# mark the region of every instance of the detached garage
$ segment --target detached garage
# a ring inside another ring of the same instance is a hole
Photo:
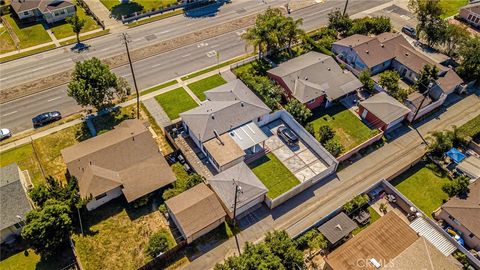
[[[406,117],[411,111],[405,106],[395,99],[384,92],[380,92],[364,101],[359,103],[359,109],[358,113],[362,118],[372,125],[384,131],[392,130],[400,124]]]

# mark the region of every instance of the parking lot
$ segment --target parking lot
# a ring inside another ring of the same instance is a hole
[[[267,125],[262,128],[263,132],[269,137],[265,142],[266,147],[276,156],[289,171],[293,173],[300,182],[303,182],[324,171],[328,168],[321,159],[300,139],[298,145],[291,146],[286,144],[283,139],[279,138],[277,135],[277,130],[280,126],[285,125],[280,119]]]

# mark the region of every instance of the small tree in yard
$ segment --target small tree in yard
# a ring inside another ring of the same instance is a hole
[[[447,56],[455,57],[455,59],[458,55],[458,49],[463,43],[469,39],[470,35],[466,27],[459,25],[448,23],[445,30],[446,34],[443,44],[446,48],[445,48]]]
[[[368,70],[364,70],[360,73],[359,78],[360,82],[364,85],[364,89],[371,94],[372,94],[375,92],[375,88],[374,87],[375,83],[371,77],[371,75],[369,71]]]
[[[461,45],[459,51],[460,59],[460,66],[456,69],[462,77],[467,81],[473,80],[477,79],[477,85],[480,81],[478,78],[480,78],[480,53],[478,53],[480,50],[480,37],[474,37],[476,38],[471,38],[466,41]]]
[[[328,27],[337,31],[341,34],[343,34],[347,32],[352,26],[352,21],[349,17],[348,14],[343,15],[341,11],[337,10],[330,12],[328,15],[329,22]]]
[[[451,197],[452,197],[459,194],[463,194],[467,192],[470,181],[470,179],[466,176],[462,175],[447,183],[442,186],[442,190],[446,193]]]
[[[439,70],[434,64],[433,66],[429,65],[425,65],[422,70],[421,74],[419,75],[418,79],[415,83],[415,88],[419,90],[422,94],[423,93],[428,89],[429,82],[430,83],[438,79],[438,74]]]
[[[87,20],[79,18],[75,13],[75,15],[67,17],[66,20],[71,26],[73,31],[76,35],[77,41],[77,43],[80,43],[79,35],[85,24],[86,21]]]
[[[299,101],[295,99],[290,99],[290,100],[285,107],[285,108],[297,121],[301,123],[305,123],[308,118],[312,116],[312,113],[310,109],[309,109],[303,104]]]
[[[162,229],[162,230],[156,233],[150,237],[148,244],[145,249],[145,253],[149,256],[153,258],[160,254],[161,253],[166,252],[171,246],[169,239],[168,234],[165,230]]]
[[[331,139],[324,144],[325,149],[331,153],[332,155],[336,157],[340,155],[344,149],[343,145],[341,143],[334,139]]]
[[[68,86],[67,94],[75,99],[79,105],[83,107],[90,106],[100,109],[111,106],[115,98],[125,97],[128,90],[128,88],[120,87],[119,80],[114,73],[110,71],[108,65],[104,64],[97,58],[93,57],[92,59],[76,63],[74,71],[72,75],[72,79]]]
[[[304,126],[305,130],[313,136],[315,136],[315,132],[313,124],[309,122],[310,123],[308,123]]]
[[[319,131],[319,139],[320,143],[324,144],[335,136],[335,132],[331,127],[327,125],[324,125],[320,127],[318,133]]]
[[[395,92],[398,90],[399,86],[400,75],[395,71],[391,70],[387,70],[380,74],[380,77],[379,84],[383,87],[390,92]]]
[[[323,250],[327,248],[328,246],[328,242],[320,232],[317,232],[309,239],[307,243],[310,250],[310,256],[312,255],[311,252],[315,249],[319,249]]]

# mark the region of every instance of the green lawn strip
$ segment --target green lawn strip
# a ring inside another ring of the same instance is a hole
[[[2,17],[6,19],[19,39],[21,48],[26,48],[44,43],[51,42],[50,36],[48,34],[41,23],[37,23],[25,24],[21,23],[13,18],[11,14],[9,14]]]
[[[9,33],[5,27],[1,25],[0,30],[0,54],[1,54],[16,50],[15,44],[14,43]]]
[[[21,170],[28,170],[31,179],[33,184],[36,185],[40,184],[44,182],[44,180],[39,163],[36,158],[33,149],[32,145],[33,144],[30,143],[11,149],[1,153],[0,163],[0,167],[3,167],[12,163],[17,163],[17,164]]]
[[[185,81],[186,80],[196,77],[214,70],[219,69],[225,66],[230,65],[234,63],[242,60],[247,58],[251,56],[251,54],[248,54],[241,56],[227,61],[211,67],[192,73],[182,77],[181,76],[181,80]]]
[[[183,87],[181,87],[156,96],[155,98],[162,107],[170,119],[173,120],[178,118],[180,113],[187,111],[194,108],[198,106],[194,99],[187,93]]]
[[[461,135],[471,137],[473,138],[478,137],[480,136],[480,115],[477,116],[469,121],[463,125],[459,127],[459,131]]]
[[[444,201],[450,197],[442,190],[442,186],[450,181],[448,177],[440,174],[426,167],[424,162],[419,162],[419,163],[391,181],[391,182],[398,190],[418,207],[427,215],[431,216],[432,212],[442,205]]]
[[[349,110],[341,105],[335,105],[327,109],[323,108],[319,108],[312,111],[313,115],[310,121],[313,125],[316,137],[318,140],[318,131],[320,126],[327,125],[331,127],[335,132],[335,136],[344,147],[343,153],[349,151],[380,132],[376,129],[371,129],[367,126]]]
[[[121,122],[127,119],[134,119],[136,116],[136,104],[132,104],[132,105],[121,107],[117,110],[110,112],[110,113],[95,117],[92,121],[94,125],[98,135],[99,135],[113,129],[117,125]]]
[[[0,261],[0,269],[5,270],[16,270],[20,269],[25,270],[40,270],[61,269],[73,263],[73,255],[71,252],[65,251],[65,254],[61,254],[47,261],[42,260],[40,256],[31,249],[27,249],[26,251],[21,251]]]
[[[5,63],[3,62],[14,60],[19,58],[24,57],[42,52],[52,49],[53,49],[57,47],[53,44],[45,46],[36,49],[30,50],[23,52],[0,58],[0,63]]]
[[[249,166],[254,173],[267,188],[268,190],[267,196],[272,199],[273,199],[284,193],[300,183],[300,182],[281,162],[274,154],[270,153],[265,156],[252,162]]]
[[[380,219],[380,215],[370,206],[369,205],[368,210],[370,214],[370,221],[366,225],[359,227],[358,227],[354,230],[352,232],[353,235],[356,235],[362,231],[370,225],[373,224],[376,220]]]
[[[50,28],[53,33],[57,39],[60,39],[75,35],[70,24],[65,21],[61,21],[52,25]],[[96,29],[100,27],[92,17],[88,16],[82,7],[77,5],[76,13],[79,18],[85,20],[85,24],[81,31],[81,33],[83,33],[91,31]]]
[[[80,36],[80,41],[84,41],[101,36],[108,34],[110,31],[110,29],[105,29],[107,30],[104,30],[89,34],[82,36]],[[70,39],[60,42],[60,45],[67,45],[76,43],[76,38],[71,38],[73,39]]]
[[[174,85],[178,83],[176,80],[173,80],[168,82],[152,87],[142,91],[140,91],[140,96],[142,96],[158,90],[170,86]]]
[[[179,15],[184,13],[183,9],[179,9],[174,11],[164,13],[159,15],[154,15],[148,18],[138,20],[128,24],[126,25],[131,28],[135,27],[148,23],[160,20],[174,16]]]
[[[446,18],[454,15],[458,13],[461,7],[462,7],[468,4],[469,1],[467,0],[441,0],[440,3],[441,8],[442,6],[443,11],[442,18]]]
[[[118,18],[121,18],[122,15],[127,15],[131,14],[135,12],[140,12],[142,11],[147,12],[155,10],[166,7],[173,4],[175,4],[178,2],[175,0],[158,0],[154,1],[150,0],[133,0],[126,3],[121,4],[118,0],[100,0],[105,7],[110,10],[113,15]]]
[[[208,90],[212,89],[218,86],[225,84],[226,82],[220,74],[216,74],[214,75],[195,82],[188,84],[188,88],[190,88],[195,95],[201,100],[204,101],[206,98],[204,92]]]

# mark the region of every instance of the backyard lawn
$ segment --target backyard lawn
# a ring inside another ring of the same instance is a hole
[[[441,8],[442,6],[443,11],[442,18],[446,18],[454,15],[458,13],[460,8],[463,6],[467,5],[469,1],[467,0],[441,0],[440,3]]]
[[[225,84],[226,82],[220,74],[215,74],[215,75],[208,77],[190,84],[188,84],[188,88],[190,88],[195,95],[203,102],[206,98],[204,92],[219,86]]]
[[[0,269],[5,270],[16,270],[20,269],[25,270],[40,270],[61,269],[73,263],[73,254],[70,250],[65,250],[63,254],[59,254],[59,256],[56,256],[48,261],[43,261],[40,256],[35,253],[32,249],[27,249],[26,252],[22,251],[12,255],[7,258],[0,261]]]
[[[13,29],[20,42],[20,47],[25,48],[37,45],[44,43],[50,42],[51,40],[48,34],[41,23],[25,24],[17,24],[17,21],[13,19],[11,13],[2,17],[6,19],[9,24]]]
[[[370,214],[370,219],[369,223],[361,227],[358,227],[354,230],[352,232],[353,235],[356,235],[365,229],[370,225],[374,223],[376,220],[380,219],[380,215],[370,206],[368,207],[368,211]]]
[[[11,149],[1,153],[0,163],[0,167],[3,167],[12,163],[16,162],[21,170],[28,170],[30,176],[33,184],[37,185],[44,182],[44,179],[42,175],[40,166],[34,154],[32,144],[26,144],[21,146]]]
[[[0,54],[6,53],[12,51],[16,49],[15,45],[10,35],[7,30],[4,26],[0,26]]]
[[[272,199],[273,199],[284,193],[300,183],[299,181],[271,152],[265,156],[254,161],[249,166],[257,177],[261,180],[263,184],[267,187],[268,191],[267,196]]]
[[[448,177],[439,173],[435,172],[431,169],[427,168],[425,162],[420,162],[390,182],[404,195],[426,214],[431,216],[432,212],[442,205],[444,201],[450,197],[442,190],[442,186],[450,181]]]
[[[313,115],[310,121],[314,128],[316,138],[318,139],[318,131],[321,126],[326,125],[330,126],[335,132],[335,137],[344,147],[344,153],[354,148],[380,132],[376,129],[371,129],[367,126],[349,110],[342,105],[335,105],[329,108],[318,108],[312,111]]]
[[[180,113],[187,111],[194,108],[198,106],[194,99],[186,92],[184,88],[181,87],[161,94],[155,97],[157,101],[161,106],[171,120],[177,119]]]
[[[57,23],[50,27],[53,33],[57,39],[60,39],[75,35],[70,24],[64,21]],[[88,16],[85,12],[85,11],[81,6],[77,6],[77,9],[76,13],[78,17],[85,20],[85,24],[81,31],[81,33],[83,33],[91,31],[96,29],[100,27],[92,17]]]
[[[151,259],[145,255],[144,250],[150,236],[163,228],[169,230],[166,220],[158,210],[159,202],[152,202],[140,208],[135,208],[126,204],[125,200],[121,197],[110,202],[97,209],[82,216],[86,232],[84,237],[79,234],[74,234],[72,237],[83,267],[85,270],[108,269],[137,269]],[[172,235],[170,235],[170,240],[172,247],[174,244],[174,240]]]
[[[110,10],[112,14],[120,19],[121,15],[126,15],[131,14],[135,12],[145,11],[145,12],[154,10],[159,9],[163,7],[177,3],[177,0],[158,0],[154,1],[150,0],[133,0],[126,3],[122,4],[117,0],[100,0],[105,7]]]

